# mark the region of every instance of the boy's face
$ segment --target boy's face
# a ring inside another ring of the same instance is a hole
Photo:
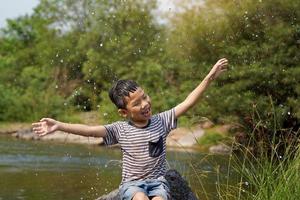
[[[119,112],[122,116],[127,118],[131,120],[135,125],[140,126],[144,126],[148,124],[148,120],[150,119],[152,114],[151,111],[151,102],[150,97],[146,94],[145,94],[143,90],[139,87],[134,93],[130,92],[129,97],[126,96],[125,99],[126,105],[126,109],[119,109]]]

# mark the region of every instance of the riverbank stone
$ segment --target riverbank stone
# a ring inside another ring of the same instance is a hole
[[[210,147],[209,150],[210,153],[217,154],[230,154],[232,150],[230,149],[232,148],[224,144],[218,144],[220,145],[215,145]]]
[[[169,170],[168,170],[165,176],[165,177],[169,184],[170,188],[171,199],[169,200],[198,200],[194,193],[193,193],[186,180],[181,176],[179,172],[173,169]],[[119,193],[118,189],[116,189],[114,190],[108,194],[102,196],[96,199],[97,200],[121,200],[118,191]]]

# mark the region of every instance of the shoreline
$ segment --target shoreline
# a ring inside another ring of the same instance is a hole
[[[31,124],[27,123],[10,123],[8,124],[0,124],[0,135],[8,135],[14,137],[18,139],[29,140],[33,140],[48,141],[60,143],[68,143],[89,145],[93,145],[100,146],[104,145],[102,138],[87,137],[68,133],[60,131],[57,131],[51,134],[41,137],[32,132]],[[175,151],[188,151],[186,152],[204,151],[204,149],[199,146],[198,141],[201,137],[205,135],[204,129],[200,127],[188,128],[183,127],[179,127],[179,128],[172,130],[168,136],[166,143],[168,150]],[[208,153],[215,153],[228,154],[231,150],[227,146],[221,145],[213,145],[207,149]]]

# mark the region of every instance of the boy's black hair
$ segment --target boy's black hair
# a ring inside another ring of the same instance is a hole
[[[129,97],[129,93],[131,92],[135,92],[139,86],[135,81],[131,80],[118,80],[112,87],[109,91],[109,96],[112,102],[116,105],[118,109],[126,109],[126,103],[124,97],[127,96]]]

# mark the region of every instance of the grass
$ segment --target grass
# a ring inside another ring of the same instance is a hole
[[[239,175],[239,179],[234,187],[229,185],[230,184],[218,185],[217,187],[220,199],[229,200],[233,199],[242,200],[280,200],[284,199],[289,200],[293,200],[300,199],[300,157],[299,142],[297,137],[299,134],[299,130],[295,131],[295,130],[283,128],[280,122],[280,114],[274,107],[272,99],[270,97],[270,105],[268,118],[264,119],[259,111],[254,108],[253,113],[252,120],[254,123],[253,133],[249,133],[250,138],[245,146],[236,144],[234,144],[241,154],[239,156],[236,154],[232,154],[229,160],[228,177],[230,176],[230,172],[229,168],[233,168]],[[266,124],[268,125],[266,129]]]
[[[238,149],[238,153],[232,153],[229,157],[228,166],[227,170],[223,171],[216,165],[214,170],[217,175],[217,180],[215,186],[217,193],[217,198],[212,199],[229,200],[280,200],[284,199],[291,200],[295,200],[300,199],[300,154],[299,145],[294,143],[285,143],[285,151],[282,153],[282,142],[280,145],[275,143],[275,139],[271,139],[271,149],[264,149],[266,145],[253,140],[248,142],[251,144],[256,144],[257,151],[253,151],[253,147],[243,146],[239,144],[232,144],[233,148]],[[204,137],[199,140],[199,144],[204,145],[219,143],[221,141],[226,141],[226,136],[212,129]],[[203,177],[200,173],[198,180],[201,184],[203,181]],[[211,199],[207,194],[203,199]],[[296,133],[285,133],[288,134],[298,135],[299,131]],[[195,172],[200,171],[195,165]],[[202,192],[203,193],[208,194],[207,190]]]
[[[252,153],[254,149],[243,146],[237,146],[242,154],[243,155],[232,154],[230,157],[227,177],[230,177],[230,168],[239,174],[239,178],[236,185],[222,184],[218,180],[217,188],[220,199],[225,200],[237,199],[238,200],[283,200],[281,199],[293,200],[300,199],[300,151],[298,145],[293,144],[289,144],[285,147],[285,151],[280,156],[279,145],[274,144],[272,147],[270,152],[265,151],[261,151],[257,154]]]

